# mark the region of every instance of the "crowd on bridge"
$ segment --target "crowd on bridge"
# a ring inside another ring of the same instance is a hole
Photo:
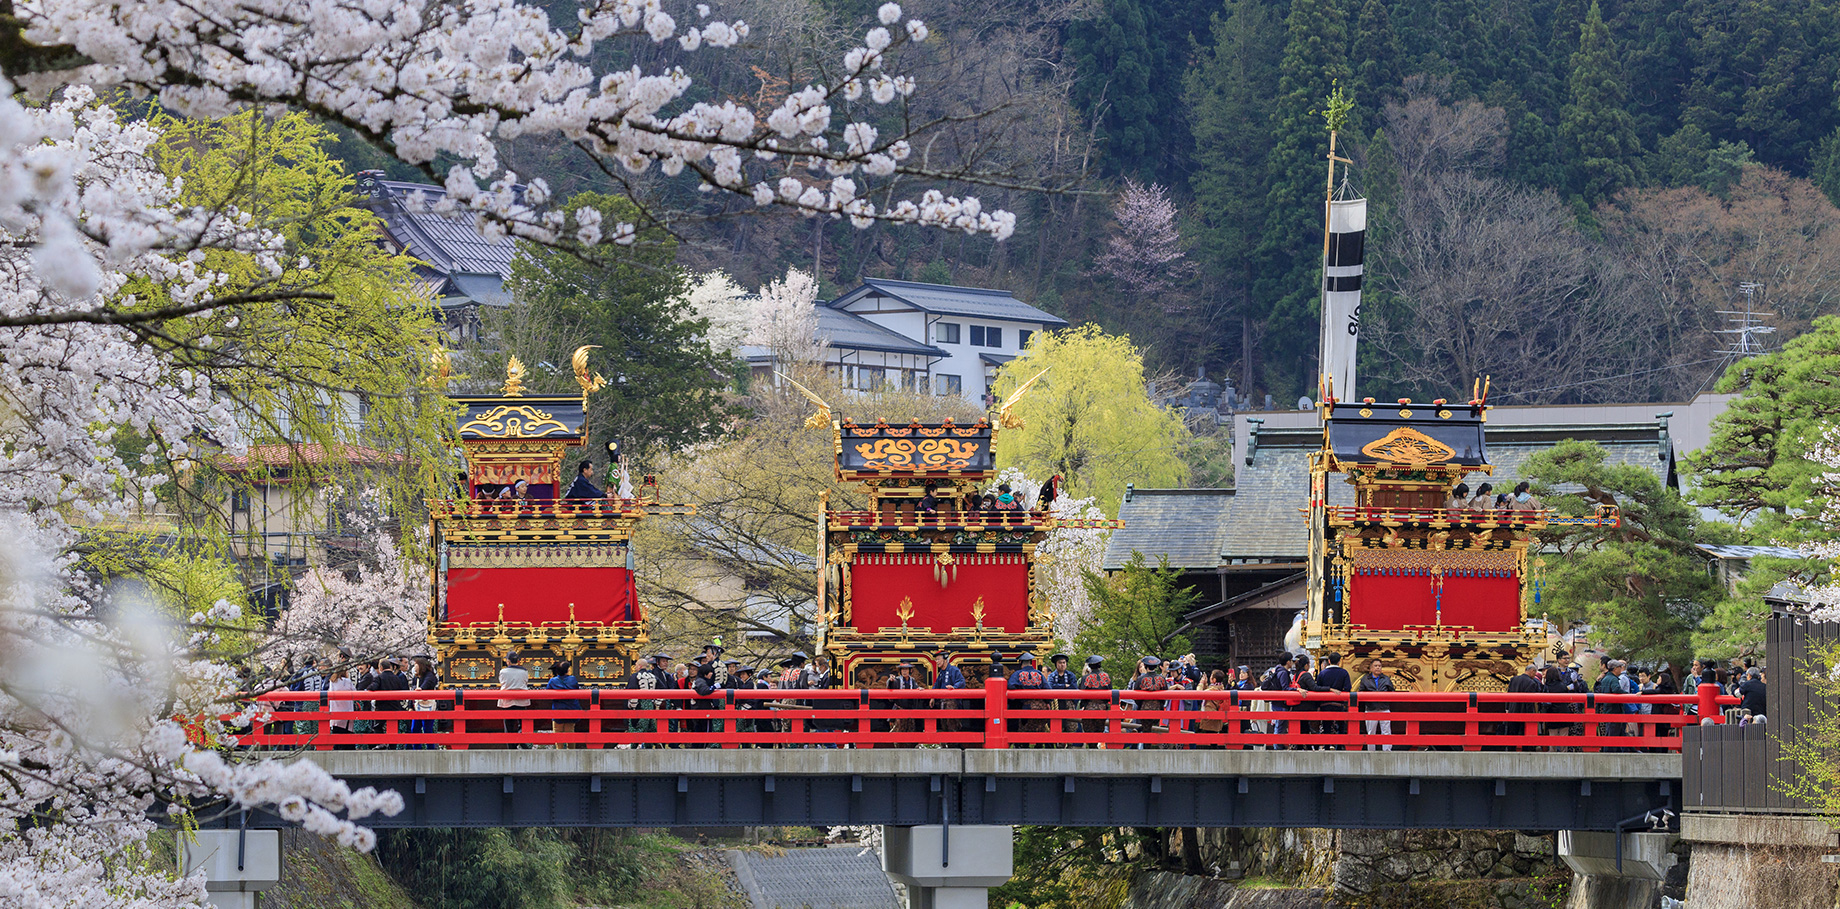
[[[796,652],[763,669],[730,657],[716,642],[682,663],[661,652],[644,657],[618,687],[586,690],[568,660],[527,668],[521,653],[510,652],[497,677],[497,698],[489,703],[503,714],[536,709],[533,732],[589,732],[590,719],[567,719],[590,699],[628,711],[620,720],[599,720],[623,733],[682,733],[673,744],[695,747],[710,733],[978,732],[981,720],[939,713],[982,709],[983,679],[968,679],[963,668],[947,662],[928,680],[920,660],[907,659],[892,667],[862,665],[847,682],[826,657]],[[1413,709],[1387,697],[1416,687],[1374,658],[1349,671],[1339,654],[1312,655],[1280,651],[1266,668],[1201,669],[1193,653],[1168,659],[1145,655],[1115,681],[1102,656],[1089,656],[1074,670],[1069,654],[1057,653],[1042,666],[1034,653],[998,654],[978,671],[1006,683],[1009,733],[1185,733],[1165,747],[1221,747],[1206,738],[1226,732],[1271,739],[1257,748],[1334,748],[1320,743],[1292,744],[1294,737],[1363,733],[1369,750],[1394,750],[1395,711]],[[1579,697],[1528,698],[1491,705],[1502,717],[1483,731],[1540,738],[1544,744],[1519,746],[1526,750],[1579,750],[1563,738],[1590,733],[1598,737],[1671,736],[1695,709],[1665,666],[1632,669],[1624,660],[1604,660],[1595,679],[1563,649],[1550,662],[1529,664],[1505,686],[1508,694],[1624,696],[1589,706]],[[451,731],[456,701],[414,695],[442,689],[429,656],[361,661],[342,651],[323,672],[311,655],[272,686],[306,694],[354,692],[331,708],[347,715],[325,721],[335,747],[350,748],[366,734],[388,733],[390,720],[364,718],[365,713],[417,712],[417,719],[396,719],[394,731],[405,736]],[[1716,685],[1737,704],[1727,712],[1730,722],[1761,722],[1765,712],[1763,669],[1748,663],[1695,660],[1685,694],[1702,684]],[[317,734],[319,722],[276,718],[275,732]],[[511,717],[493,725],[515,736],[524,733],[525,720]],[[1226,692],[1235,692],[1246,718],[1222,709]],[[913,691],[869,702],[858,690]],[[868,723],[838,713],[873,707]],[[279,705],[283,712],[322,709],[296,701]],[[539,699],[515,694],[535,688],[552,692]],[[723,703],[732,719],[707,715]],[[963,701],[948,693],[970,688]],[[424,742],[394,747],[433,748]],[[801,710],[827,715],[789,716]]]

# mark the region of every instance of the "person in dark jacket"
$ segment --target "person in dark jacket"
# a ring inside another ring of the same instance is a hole
[[[1079,682],[1078,676],[1068,669],[1069,657],[1066,653],[1055,653],[1052,658],[1053,671],[1047,674],[1048,688],[1056,690],[1070,690],[1077,689]],[[1050,728],[1058,727],[1063,732],[1080,732],[1080,720],[1063,719],[1058,723],[1050,722]],[[1077,710],[1081,705],[1076,701],[1059,700],[1051,703],[1056,711]]]
[[[1313,664],[1312,659],[1308,654],[1297,656],[1297,669],[1294,675],[1294,681],[1297,688],[1305,692],[1325,693],[1331,690],[1321,684],[1317,674],[1312,668]],[[1311,718],[1320,710],[1321,702],[1305,700],[1294,705],[1293,710],[1305,715],[1293,721],[1301,727],[1298,731],[1305,735],[1316,735],[1321,733],[1321,724]],[[1316,750],[1319,746],[1310,745],[1302,747],[1308,750]]]
[[[400,670],[396,660],[391,659],[383,661],[381,671],[374,682],[373,689],[379,692],[407,691],[411,689],[411,682]],[[392,727],[398,734],[405,734],[410,731],[412,720],[396,719],[393,727],[389,719],[384,719],[382,731],[388,732]],[[402,700],[379,700],[375,702],[377,712],[401,711],[406,708]],[[397,749],[402,746],[387,746],[392,749]]]
[[[594,466],[592,462],[585,459],[579,463],[577,475],[563,497],[573,499],[598,499],[607,497],[605,491],[593,484]]]
[[[1264,691],[1281,692],[1293,690],[1294,684],[1293,670],[1297,655],[1283,650],[1278,656],[1274,665],[1261,675],[1259,688]],[[1271,722],[1271,734],[1281,738],[1289,731],[1290,725],[1288,721],[1274,718]],[[1288,712],[1292,707],[1287,701],[1274,700],[1267,703],[1270,712]],[[1273,745],[1275,749],[1282,750],[1284,745]]]
[[[1341,666],[1342,656],[1336,652],[1330,652],[1324,656],[1325,667],[1316,675],[1316,682],[1325,690],[1340,692],[1346,694],[1352,690],[1352,680],[1346,669]],[[1339,735],[1346,733],[1346,723],[1339,721],[1324,721],[1319,724],[1324,734]],[[1346,698],[1337,701],[1320,703],[1318,707],[1320,712],[1339,713],[1346,713]]]
[[[560,660],[550,665],[551,677],[545,685],[545,689],[575,691],[581,688],[578,677],[572,672],[572,664],[566,660]],[[555,719],[552,725],[557,734],[569,734],[585,732],[586,721],[574,719]],[[548,701],[547,708],[554,711],[577,711],[582,709],[582,701],[575,699]],[[560,743],[557,748],[568,749],[585,747],[580,743]]]
[[[1524,668],[1524,672],[1511,679],[1507,687],[1508,692],[1514,694],[1543,694],[1545,689],[1540,667],[1529,662]],[[1535,723],[1505,723],[1505,733],[1512,736],[1539,735],[1539,726]],[[1519,702],[1508,705],[1508,713],[1529,714],[1538,712],[1539,704],[1532,702]],[[1536,746],[1522,745],[1520,751],[1538,751]]]
[[[963,672],[957,665],[947,662],[941,665],[933,681],[932,688],[936,690],[963,690],[968,685]],[[962,720],[954,718],[937,720],[937,730],[944,732],[954,732],[962,730],[961,724],[973,724],[975,720]],[[936,708],[942,710],[957,710],[969,708],[969,702],[943,699],[935,701]]]
[[[1020,655],[1021,667],[1009,676],[1008,683],[1011,690],[1030,692],[1045,692],[1048,687],[1047,676],[1036,667],[1036,654],[1026,651]],[[1014,732],[1046,732],[1046,720],[1026,719],[1014,715],[1009,722],[1009,731]],[[1012,700],[1009,705],[1012,711],[1034,711],[1046,709],[1049,702],[1036,699],[1023,700]]]
[[[1750,712],[1753,717],[1765,716],[1767,707],[1766,698],[1767,686],[1763,678],[1762,670],[1754,667],[1746,670],[1744,680],[1737,685],[1737,694],[1740,699],[1739,708]]]
[[[1623,676],[1627,666],[1626,661],[1612,659],[1606,665],[1606,670],[1597,680],[1593,687],[1593,693],[1602,696],[1617,696],[1629,693]],[[1618,716],[1628,714],[1628,705],[1621,702],[1607,702],[1599,701],[1595,709],[1598,714]],[[1613,736],[1620,737],[1626,734],[1625,723],[1620,721],[1599,723],[1598,735],[1603,736]],[[1628,750],[1621,748],[1611,748],[1604,751],[1611,753],[1622,753]]]
[[[1356,687],[1357,695],[1361,693],[1376,694],[1391,693],[1397,690],[1392,678],[1385,674],[1382,660],[1372,659],[1367,672],[1362,675]],[[1363,720],[1364,731],[1367,736],[1392,734],[1392,724],[1390,719],[1377,719],[1371,716]],[[1381,700],[1371,704],[1362,703],[1359,708],[1362,712],[1379,714],[1390,713],[1392,709],[1388,702]],[[1379,746],[1380,750],[1393,751],[1391,743]],[[1376,749],[1375,744],[1368,744],[1365,750],[1372,751]]]
[[[1103,669],[1103,658],[1097,655],[1091,655],[1085,662],[1085,669],[1078,686],[1081,691],[1112,691],[1112,684],[1108,674]],[[1093,698],[1079,701],[1080,709],[1092,711],[1101,711],[1100,718],[1112,708],[1109,700]],[[1105,718],[1080,720],[1080,731],[1091,734],[1106,732],[1108,723]]]

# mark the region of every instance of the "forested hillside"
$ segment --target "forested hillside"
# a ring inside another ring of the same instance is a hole
[[[928,85],[899,117],[945,124],[917,155],[945,173],[975,170],[1004,179],[977,194],[1021,218],[1009,241],[755,212],[751,203],[640,180],[638,190],[683,238],[677,259],[692,269],[722,268],[751,288],[795,265],[816,270],[828,291],[871,275],[1001,286],[1074,321],[1093,320],[1146,346],[1152,368],[1229,375],[1243,394],[1312,395],[1326,133],[1318,109],[1337,84],[1355,98],[1349,189],[1372,198],[1362,360],[1363,390],[1382,397],[1447,395],[1490,373],[1503,403],[1678,399],[1705,388],[1723,364],[1718,335],[1741,281],[1760,281],[1780,340],[1834,311],[1840,187],[1839,3],[1830,0],[917,0],[903,5],[931,27],[911,70]],[[871,0],[731,0],[718,11],[753,25],[748,47],[736,53],[690,54],[661,43],[644,62],[681,63],[706,98],[772,98],[821,79],[880,4]],[[513,142],[505,153],[524,177],[541,176],[562,193],[613,186],[562,147]],[[556,0],[559,22],[574,4]]]

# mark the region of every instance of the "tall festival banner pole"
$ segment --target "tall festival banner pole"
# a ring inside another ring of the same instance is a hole
[[[1324,114],[1329,133],[1324,219],[1323,274],[1319,366],[1323,377],[1320,392],[1324,400],[1355,401],[1355,365],[1359,331],[1360,295],[1363,271],[1366,199],[1336,200],[1336,163],[1352,164],[1351,160],[1335,154],[1339,130],[1346,127],[1353,104],[1338,85],[1327,99]]]
[[[1321,415],[1326,419],[1333,415],[1335,402],[1355,400],[1355,357],[1358,334],[1366,200],[1335,201],[1337,163],[1352,165],[1350,160],[1335,154],[1339,130],[1346,127],[1353,104],[1338,84],[1327,99],[1324,110],[1329,136],[1324,214],[1323,268],[1319,354]],[[1306,646],[1320,646],[1325,626],[1340,619],[1330,610],[1328,586],[1331,554],[1327,551],[1326,502],[1327,453],[1312,455],[1311,478],[1308,596],[1305,628]]]

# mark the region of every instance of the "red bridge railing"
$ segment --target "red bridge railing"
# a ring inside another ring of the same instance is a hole
[[[1293,749],[1679,751],[1679,726],[1724,722],[1720,709],[1738,702],[1710,684],[1680,695],[1445,693],[1360,694],[1253,691],[1012,691],[999,679],[980,690],[722,690],[707,698],[676,690],[565,690],[267,693],[254,699],[269,710],[236,738],[238,746],[268,749],[425,748],[456,750],[537,745],[594,749],[661,746],[723,748],[946,746],[966,748],[1035,747]],[[357,702],[399,702],[405,709],[360,709]],[[530,700],[529,708],[500,708],[500,700]],[[1652,713],[1628,713],[1631,706],[1648,706]]]

